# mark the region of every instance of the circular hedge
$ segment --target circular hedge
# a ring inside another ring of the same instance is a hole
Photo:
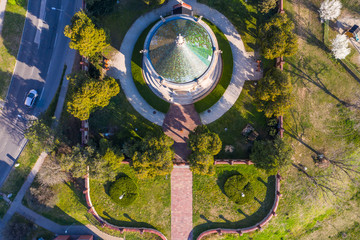
[[[109,192],[109,194],[112,200],[116,203],[122,206],[127,206],[134,202],[138,195],[138,190],[136,185],[130,177],[124,176],[125,177],[121,177],[111,184]]]
[[[225,193],[229,198],[231,200],[238,204],[242,204],[246,203],[250,201],[254,198],[254,193],[253,188],[251,184],[247,178],[246,178],[241,174],[237,175],[234,175],[228,178],[226,182],[225,181],[224,189]]]

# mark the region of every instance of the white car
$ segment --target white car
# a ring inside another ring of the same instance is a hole
[[[33,89],[31,90],[27,93],[26,98],[24,103],[26,107],[32,107],[38,95],[37,91]]]

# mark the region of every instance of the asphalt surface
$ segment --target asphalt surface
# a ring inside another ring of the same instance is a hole
[[[68,47],[69,39],[63,35],[64,26],[70,23],[71,16],[81,8],[82,0],[71,0],[67,1],[55,0],[29,0],[27,13],[20,47],[15,68],[4,107],[0,115],[0,186],[2,185],[25,145],[24,131],[29,121],[36,118],[42,112],[46,110],[55,94],[59,84],[62,72],[67,55],[71,51]],[[27,91],[34,89],[40,94],[33,108],[28,108],[24,106],[24,102]]]

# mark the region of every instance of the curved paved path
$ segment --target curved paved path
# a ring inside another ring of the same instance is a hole
[[[233,55],[234,62],[232,79],[229,85],[221,99],[216,104],[210,108],[210,112],[206,111],[200,114],[201,119],[203,124],[208,124],[216,120],[229,110],[236,101],[240,94],[245,80],[252,80],[260,78],[255,71],[256,65],[255,61],[247,54],[240,36],[234,27],[226,17],[219,12],[203,4],[200,4],[193,0],[185,1],[192,6],[196,15],[201,15],[215,24],[226,36],[229,40]],[[156,114],[152,114],[156,110],[149,105],[142,97],[139,93],[133,81],[131,70],[131,59],[133,49],[138,38],[145,29],[153,22],[160,19],[159,15],[165,15],[171,11],[173,5],[179,3],[174,0],[170,0],[167,4],[161,7],[139,17],[130,28],[123,39],[120,51],[116,53],[110,62],[110,69],[107,73],[113,77],[120,80],[122,88],[126,95],[128,100],[137,111],[148,120],[161,126],[165,118],[165,114],[157,112]]]

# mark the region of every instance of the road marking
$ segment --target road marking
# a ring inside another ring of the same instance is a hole
[[[43,95],[44,90],[45,86],[44,88],[43,86],[42,91],[40,95],[39,101],[40,101]]]
[[[42,30],[42,29],[44,26],[45,13],[46,1],[48,0],[42,0],[41,3],[40,11],[40,15],[38,19],[37,29],[34,41],[37,45],[38,43],[38,49],[40,46],[40,38]]]

